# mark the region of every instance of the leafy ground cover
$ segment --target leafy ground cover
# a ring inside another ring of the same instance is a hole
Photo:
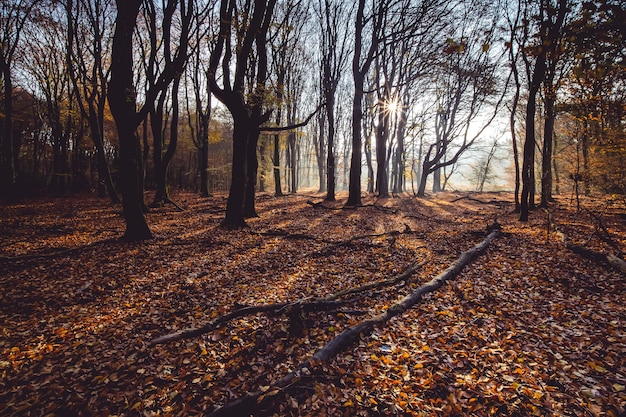
[[[119,241],[124,226],[118,208],[92,198],[49,198],[0,207],[0,415],[89,416],[205,415],[248,392],[263,390],[262,402],[249,412],[257,415],[362,416],[395,415],[436,416],[469,415],[624,416],[626,403],[626,276],[570,252],[549,226],[547,211],[534,211],[530,223],[517,223],[510,194],[444,194],[419,200],[407,196],[380,200],[368,197],[358,209],[342,209],[342,203],[318,205],[322,195],[258,196],[259,218],[249,220],[250,228],[236,231],[221,229],[225,196],[202,199],[186,193],[174,196],[186,211],[168,207],[153,210],[147,217],[156,238],[140,244]],[[332,360],[307,370],[284,390],[271,389],[273,383],[350,325],[377,314],[443,270],[463,252],[483,239],[486,229],[496,218],[504,233],[458,277]],[[303,329],[295,335],[289,318],[281,314],[244,316],[202,336],[151,347],[150,341],[162,335],[199,326],[244,305],[276,303],[323,296],[399,274],[413,262],[425,263],[406,281],[365,294],[337,310],[313,312],[302,317]],[[605,237],[622,249],[626,247],[626,212],[623,201],[585,200],[581,212],[570,199],[562,198],[553,205],[551,217],[572,241],[602,251],[614,251]]]

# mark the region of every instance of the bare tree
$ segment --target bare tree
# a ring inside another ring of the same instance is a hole
[[[208,50],[208,56],[213,49],[215,41],[210,35],[210,28],[214,21],[214,0],[211,0],[206,6],[206,11],[195,13],[196,27],[192,41],[190,56],[190,61],[187,66],[189,75],[186,79],[191,85],[186,85],[185,91],[187,114],[192,139],[198,151],[198,158],[199,190],[201,196],[206,197],[211,195],[209,180],[209,126],[211,118],[212,94],[208,80],[209,76],[208,60],[204,58]],[[193,114],[192,114],[189,95],[190,88],[193,92]]]
[[[275,96],[275,109],[274,118],[276,126],[283,126],[285,117],[288,125],[295,124],[295,114],[296,108],[299,72],[304,64],[303,49],[301,45],[303,32],[308,15],[307,5],[303,2],[296,2],[292,4],[285,2],[277,6],[276,19],[280,24],[271,26],[269,35],[270,41],[272,79]],[[273,135],[273,142],[272,167],[275,187],[275,196],[283,196],[281,180],[280,145],[282,135],[277,130]],[[296,164],[294,147],[295,132],[289,132],[287,142],[290,159],[287,163],[295,169]],[[293,174],[291,179],[298,179]],[[290,189],[294,188],[292,183]]]
[[[30,17],[32,9],[40,2],[37,0],[0,0],[0,70],[1,84],[3,88],[3,99],[2,103],[4,116],[2,120],[0,158],[0,195],[9,199],[14,197],[17,176],[16,171],[17,162],[16,139],[13,134],[13,70],[14,62],[19,46],[24,27]]]
[[[272,18],[276,0],[248,2],[238,4],[237,0],[220,0],[220,22],[216,46],[211,55],[209,77],[212,92],[228,109],[232,116],[234,124],[233,141],[232,179],[223,226],[237,228],[246,226],[245,218],[255,216],[254,199],[258,163],[256,154],[261,125],[269,120],[271,113],[264,109],[266,98],[265,90],[268,74],[267,49],[267,35]]]
[[[97,188],[98,196],[103,197],[108,194],[113,203],[122,202],[114,186],[105,150],[104,123],[106,105],[107,85],[109,78],[109,62],[107,58],[110,54],[113,20],[113,0],[66,0],[65,6],[67,18],[67,32],[68,50],[67,54],[69,74],[73,84],[76,101],[83,119],[87,120],[89,127],[90,135],[96,149],[96,155],[98,175],[98,184]]]
[[[462,154],[473,145],[476,140],[495,118],[500,107],[502,98],[496,104],[491,101],[498,93],[498,57],[491,47],[496,36],[495,29],[498,18],[497,13],[493,12],[490,5],[477,3],[463,4],[455,11],[461,14],[459,22],[442,46],[442,57],[435,82],[434,100],[436,108],[434,123],[435,139],[426,152],[422,166],[422,172],[417,194],[423,197],[428,176],[433,173],[433,193],[441,190],[442,169],[455,165]],[[492,106],[490,113],[483,121],[478,118],[488,106]],[[475,123],[479,125],[476,132],[471,129]]]
[[[430,30],[437,28],[441,17],[447,13],[446,3],[439,0],[425,0],[418,2],[399,0],[391,2],[374,2],[370,4],[364,0],[360,0],[357,5],[357,11],[355,16],[354,51],[352,62],[353,81],[355,90],[352,105],[352,153],[350,165],[350,174],[349,195],[347,205],[359,205],[361,201],[361,164],[363,140],[363,103],[365,95],[364,85],[373,63],[381,51],[387,51],[386,57],[390,58],[400,49],[389,49],[392,47],[401,49],[403,40],[418,42]],[[383,194],[388,190],[386,176],[388,156],[389,151],[386,146],[389,131],[385,121],[385,101],[395,100],[391,87],[384,76],[379,80],[383,83],[375,86],[382,94],[382,104],[377,127],[377,155],[379,167],[377,172],[378,182]],[[398,75],[410,79],[415,75],[407,60],[399,67],[399,62],[391,64]],[[377,61],[382,64],[387,61],[383,58]],[[388,80],[393,83],[399,80]]]
[[[111,110],[117,126],[120,148],[119,155],[120,173],[123,180],[121,185],[123,212],[126,223],[126,231],[124,237],[128,240],[144,240],[152,236],[143,212],[142,173],[142,162],[141,145],[137,132],[137,128],[151,108],[157,98],[181,73],[187,59],[186,42],[181,44],[174,55],[164,61],[161,73],[149,86],[145,94],[145,104],[138,109],[133,60],[134,34],[142,0],[116,0],[117,10],[116,24],[111,55],[111,76],[109,84],[108,96]],[[190,0],[180,1],[181,16],[192,12],[194,2]],[[178,4],[177,0],[172,0],[167,4]]]
[[[505,6],[505,12],[507,19],[507,24],[510,36],[508,41],[505,45],[508,49],[511,68],[511,73],[514,83],[514,93],[511,105],[509,122],[514,162],[515,178],[515,187],[514,191],[515,207],[515,212],[519,212],[520,208],[520,170],[519,153],[517,141],[516,126],[516,118],[520,96],[521,86],[518,67],[518,61],[521,47],[516,47],[516,33],[518,32],[522,10],[522,1],[518,0],[514,18],[511,17],[509,8]],[[523,29],[521,33],[527,33]],[[525,42],[520,43],[525,44]]]
[[[24,65],[42,93],[47,108],[43,115],[49,128],[53,154],[53,171],[50,181],[56,192],[64,193],[68,191],[71,182],[70,163],[70,138],[73,121],[74,89],[69,76],[68,48],[68,33],[64,25],[65,12],[61,7],[49,7],[38,14],[38,25],[30,25],[25,35],[30,41],[30,58]]]
[[[352,6],[343,2],[335,2],[328,0],[317,0],[315,9],[318,16],[320,38],[321,70],[322,75],[321,84],[325,107],[327,127],[326,168],[326,201],[335,201],[336,176],[335,146],[337,125],[335,120],[336,104],[336,95],[341,76],[348,62],[349,40],[348,24]]]
[[[560,0],[555,4],[550,0],[540,0],[538,13],[538,35],[535,47],[535,54],[534,65],[527,54],[522,55],[530,72],[530,79],[526,112],[525,131],[525,137],[521,175],[522,179],[522,189],[520,207],[520,221],[528,221],[529,210],[534,208],[534,156],[536,143],[535,134],[535,120],[537,96],[546,77],[547,61],[551,45],[558,41],[565,18],[567,7],[567,0]]]

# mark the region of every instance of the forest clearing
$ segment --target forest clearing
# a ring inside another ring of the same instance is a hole
[[[362,207],[345,208],[346,194],[338,193],[337,203],[324,202],[322,193],[279,196],[260,194],[257,202],[258,218],[248,219],[249,227],[236,230],[221,228],[227,195],[202,198],[190,193],[174,193],[173,198],[185,211],[166,205],[147,214],[154,238],[140,242],[123,242],[124,224],[119,207],[92,197],[50,197],[0,207],[0,416],[107,416],[208,415],[249,393],[258,394],[241,415],[364,416],[395,415],[624,416],[626,405],[626,273],[573,252],[576,244],[601,253],[617,254],[626,247],[626,208],[623,200],[583,198],[580,212],[572,199],[561,195],[548,210],[533,210],[528,223],[518,222],[511,193],[441,193],[418,200],[407,195],[384,199],[364,195]],[[360,337],[328,361],[305,362],[344,330],[384,313],[407,295],[447,269],[463,253],[482,241],[495,220],[502,227],[499,235],[453,279],[421,297],[418,303]],[[236,310],[281,303],[260,313],[236,316],[199,335],[163,343],[152,343],[158,338],[191,328],[199,328]],[[286,385],[275,384],[303,363],[307,363]]]

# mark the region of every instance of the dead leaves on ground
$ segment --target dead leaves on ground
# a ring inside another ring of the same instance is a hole
[[[178,199],[188,210],[182,213],[168,207],[152,211],[147,217],[157,238],[135,245],[113,240],[124,232],[118,208],[94,199],[49,199],[1,208],[0,267],[0,415],[202,415],[249,391],[263,390],[347,327],[368,316],[316,312],[306,316],[304,335],[291,338],[285,317],[246,316],[201,337],[150,348],[146,344],[154,337],[202,324],[232,310],[234,304],[260,304],[323,296],[395,275],[412,261],[430,260],[406,287],[363,299],[355,308],[374,316],[443,269],[461,253],[482,238],[481,231],[497,217],[506,233],[456,279],[333,361],[311,369],[284,391],[267,390],[257,414],[300,415],[559,415],[618,416],[626,405],[626,318],[624,277],[572,254],[548,234],[547,219],[535,211],[531,224],[517,224],[508,195],[478,196],[472,199],[447,194],[424,200],[401,198],[367,202],[370,206],[352,210],[323,210],[306,204],[310,197],[259,198],[260,218],[250,220],[251,230],[230,231],[219,228],[223,197],[206,200],[183,194]],[[553,212],[573,240],[607,250],[602,241],[593,238],[594,224],[562,199]],[[622,247],[626,247],[622,206],[602,211],[605,228]],[[407,226],[416,233],[384,235]],[[278,231],[321,239],[293,239]],[[333,245],[364,234],[373,237]]]

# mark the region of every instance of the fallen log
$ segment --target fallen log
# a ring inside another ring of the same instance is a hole
[[[553,229],[555,233],[563,243],[568,250],[580,256],[600,264],[605,265],[623,274],[626,274],[626,261],[616,255],[609,253],[600,252],[581,245],[575,244],[570,241],[568,237],[561,229],[558,223],[554,220],[551,212],[548,212],[548,227]]]
[[[489,229],[489,233],[485,239],[465,252],[449,267],[443,272],[425,284],[417,288],[402,299],[388,308],[384,313],[350,327],[331,340],[311,357],[298,365],[296,369],[270,385],[268,389],[247,394],[221,407],[209,414],[209,417],[234,416],[248,416],[269,393],[276,393],[300,379],[301,375],[321,363],[327,362],[363,337],[371,334],[375,327],[382,325],[393,317],[401,314],[419,302],[424,295],[440,288],[445,282],[454,278],[461,272],[464,267],[485,251],[489,245],[500,233],[500,226],[495,222]]]
[[[617,256],[609,253],[605,253],[593,250],[580,245],[573,244],[566,241],[565,244],[568,249],[574,253],[579,255],[585,258],[601,264],[607,265],[617,271],[626,274],[626,262]]]

